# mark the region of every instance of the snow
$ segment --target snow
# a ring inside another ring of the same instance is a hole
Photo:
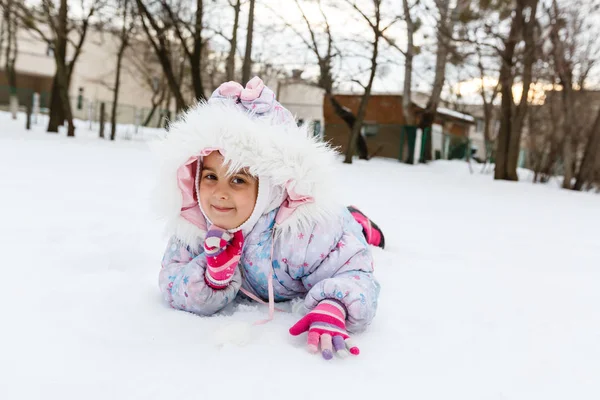
[[[452,117],[466,121],[471,122],[475,122],[475,118],[471,115],[463,113],[450,109],[442,107],[439,107],[436,109],[437,113]],[[422,109],[426,109],[426,103],[424,102],[413,99],[413,103]]]
[[[436,162],[428,166],[408,166],[392,160],[376,159],[341,167],[353,179],[340,179],[342,200],[360,207],[380,225],[386,235],[387,250],[374,249],[377,276],[382,285],[378,314],[368,331],[354,337],[361,349],[361,356],[327,362],[305,351],[303,338],[292,338],[287,331],[298,315],[279,313],[269,325],[251,325],[268,314],[264,306],[242,305],[207,319],[169,308],[162,300],[156,281],[165,244],[161,225],[148,210],[154,164],[145,140],[157,133],[147,129],[128,140],[102,141],[81,122],[75,139],[43,133],[42,123],[25,132],[23,117],[14,123],[6,113],[0,113],[0,228],[2,288],[0,292],[0,399],[135,399],[188,398],[306,399],[310,398],[363,399],[375,398],[480,400],[485,399],[597,399],[600,395],[600,306],[598,247],[600,219],[600,196],[564,191],[552,185],[492,181],[490,174],[470,173],[465,162]]]
[[[466,114],[458,112],[457,111],[441,107],[440,106],[437,110],[438,113],[449,116],[452,116],[456,118],[472,122],[476,122],[473,116]]]

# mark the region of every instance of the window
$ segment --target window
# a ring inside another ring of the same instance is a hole
[[[321,135],[321,121],[319,120],[314,120],[312,124],[313,132],[313,136],[317,137]]]
[[[373,137],[377,135],[379,131],[379,125],[375,123],[371,123],[365,122],[362,127],[361,132],[364,136],[369,137]]]

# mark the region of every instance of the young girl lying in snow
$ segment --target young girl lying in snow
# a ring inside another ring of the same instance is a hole
[[[341,356],[360,352],[349,340],[349,332],[360,332],[370,324],[376,312],[379,286],[373,275],[373,259],[367,242],[384,247],[381,231],[356,209],[349,210],[335,202],[336,192],[330,173],[336,160],[334,151],[309,135],[305,128],[297,126],[292,115],[276,101],[274,93],[256,76],[245,88],[233,81],[221,85],[206,103],[201,103],[171,125],[168,135],[158,146],[162,161],[161,169],[160,198],[172,235],[162,262],[159,284],[166,300],[172,307],[206,316],[217,312],[233,301],[240,292],[257,301],[269,304],[269,319],[273,318],[274,302],[303,298],[306,315],[289,330],[293,336],[308,331],[308,349],[317,353],[320,345],[323,357],[330,360],[335,352]]]

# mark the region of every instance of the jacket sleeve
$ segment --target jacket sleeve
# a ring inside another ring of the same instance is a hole
[[[208,286],[205,281],[206,258],[204,253],[196,254],[187,246],[179,241],[176,237],[171,237],[162,261],[162,268],[159,275],[159,286],[165,300],[174,308],[192,312],[204,316],[211,315],[221,310],[234,299],[241,285],[241,272],[237,267],[233,279],[225,289],[215,290]]]
[[[373,258],[360,226],[349,213],[345,213],[338,227],[316,225],[307,248],[305,265],[309,268],[308,273],[301,279],[308,292],[304,303],[306,310],[311,310],[322,300],[326,298],[336,299],[344,304],[347,310],[347,329],[352,332],[359,332],[363,330],[370,324],[376,313],[380,286],[373,274]]]

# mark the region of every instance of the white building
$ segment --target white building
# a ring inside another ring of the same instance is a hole
[[[277,98],[281,104],[289,110],[296,118],[299,124],[311,124],[314,135],[322,137],[324,132],[324,121],[323,106],[325,90],[299,77],[301,71],[294,71],[294,76],[286,79],[280,79],[276,82],[268,84],[273,87]]]
[[[72,74],[69,95],[71,99],[73,112],[76,118],[88,119],[91,110],[97,117],[100,103],[106,102],[106,112],[109,112],[113,94],[112,89],[114,85],[119,38],[112,34],[90,29]],[[29,102],[34,93],[40,93],[41,108],[49,107],[52,83],[56,68],[51,47],[39,37],[37,33],[21,28],[18,32],[18,53],[16,66],[18,98],[21,104]],[[139,66],[144,65],[146,75],[153,69],[149,64],[154,64],[153,50],[147,46],[127,49],[122,62],[118,115],[119,123],[133,123],[136,115],[147,111],[151,108],[152,88],[152,79],[139,72]],[[0,65],[0,106],[7,107],[8,101],[8,85],[4,71],[4,61]],[[163,73],[156,64],[154,80],[158,81]],[[68,45],[67,61],[72,57],[73,47]]]

